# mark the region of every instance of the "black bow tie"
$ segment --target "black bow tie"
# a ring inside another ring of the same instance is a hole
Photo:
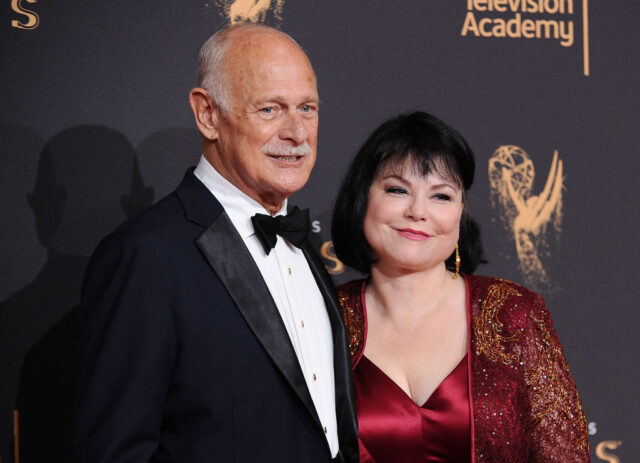
[[[251,219],[255,232],[263,247],[266,254],[268,255],[277,242],[277,235],[281,236],[294,246],[301,248],[305,242],[310,228],[309,213],[308,209],[301,210],[296,207],[294,207],[287,216],[271,216],[263,214],[255,214]]]

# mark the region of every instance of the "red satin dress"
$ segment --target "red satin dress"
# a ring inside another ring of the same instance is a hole
[[[396,383],[364,355],[361,356],[354,370],[354,376],[356,391],[356,406],[359,425],[360,463],[471,463],[471,437],[469,383],[469,361],[467,353],[450,374],[445,378],[422,406],[417,405]],[[364,310],[366,318],[366,306]],[[364,296],[362,302],[364,307]]]
[[[455,461],[486,463],[589,463],[589,445],[586,419],[577,390],[544,300],[538,295],[512,282],[484,276],[465,275],[469,335],[467,361],[469,365],[468,397],[464,393],[464,368],[460,364],[422,407],[417,406],[388,378],[363,356],[367,335],[367,321],[363,295],[365,281],[355,280],[338,287],[338,295],[347,328],[357,391],[356,403],[360,430],[361,462],[394,463],[412,462]],[[471,419],[465,418],[470,403]],[[472,449],[469,457],[469,440]]]

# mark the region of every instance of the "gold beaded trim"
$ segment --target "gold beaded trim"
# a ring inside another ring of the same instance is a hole
[[[343,311],[343,315],[348,333],[349,348],[352,359],[359,353],[359,351],[363,335],[363,323],[362,316],[358,317],[355,312],[349,297],[343,294],[339,294],[339,301]]]
[[[553,334],[549,324],[543,315],[542,319],[536,319],[535,324],[541,335],[541,342],[538,347],[538,360],[535,366],[526,370],[525,375],[528,385],[532,390],[532,420],[535,425],[539,424],[545,417],[555,412],[559,413],[576,431],[576,436],[572,438],[573,443],[580,449],[588,448],[587,422],[583,409],[578,405],[580,401],[577,389],[571,393],[567,390],[558,374],[560,372],[571,378],[568,364],[564,356],[559,342]]]
[[[514,354],[506,354],[504,343],[513,342],[517,340],[520,333],[517,332],[510,336],[502,334],[504,326],[502,322],[498,319],[498,314],[504,303],[511,296],[522,296],[509,282],[501,280],[489,286],[487,297],[482,301],[480,314],[474,321],[473,329],[476,340],[476,344],[475,353],[478,355],[483,353],[493,362],[500,360],[506,365],[509,365],[517,360],[517,356]]]

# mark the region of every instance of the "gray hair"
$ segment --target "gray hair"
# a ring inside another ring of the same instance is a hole
[[[234,25],[220,30],[210,37],[203,45],[200,50],[198,60],[198,75],[197,86],[203,88],[208,91],[213,100],[223,113],[227,113],[231,111],[229,88],[229,83],[223,67],[225,57],[229,47],[229,38],[232,33],[236,34],[245,33],[256,31],[271,31],[280,33],[287,37],[294,43],[299,46],[295,40],[287,34],[265,25],[250,23],[243,23]]]

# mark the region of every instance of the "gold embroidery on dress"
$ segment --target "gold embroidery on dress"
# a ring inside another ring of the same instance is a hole
[[[476,355],[483,353],[493,362],[500,360],[506,365],[509,365],[517,360],[516,354],[506,354],[504,343],[516,341],[520,333],[517,332],[510,336],[502,334],[504,324],[498,320],[498,313],[509,296],[521,296],[521,294],[508,282],[502,280],[497,283],[493,284],[489,287],[487,297],[482,301],[480,315],[475,319],[473,328],[476,339]]]
[[[557,411],[561,417],[571,425],[577,434],[571,439],[578,448],[585,449],[588,445],[587,424],[583,409],[578,405],[580,401],[577,389],[571,394],[567,389],[559,376],[559,372],[570,377],[569,367],[564,356],[559,342],[550,329],[549,325],[544,318],[535,320],[536,326],[540,333],[541,342],[538,348],[538,359],[536,365],[526,370],[525,375],[528,386],[533,389],[532,398],[532,418],[534,425],[540,424],[545,417]]]
[[[349,297],[339,293],[339,301],[343,311],[343,315],[348,333],[349,348],[352,359],[356,355],[360,346],[360,339],[362,331],[362,327],[360,327],[355,313],[353,307],[350,303]]]
[[[578,406],[579,407],[573,407],[573,411],[569,415],[571,424],[578,429],[576,437],[571,439],[579,449],[585,449],[590,450],[587,427],[587,420],[583,408]],[[573,404],[577,404],[581,403],[577,389],[576,388]],[[571,417],[575,417],[572,420]]]

